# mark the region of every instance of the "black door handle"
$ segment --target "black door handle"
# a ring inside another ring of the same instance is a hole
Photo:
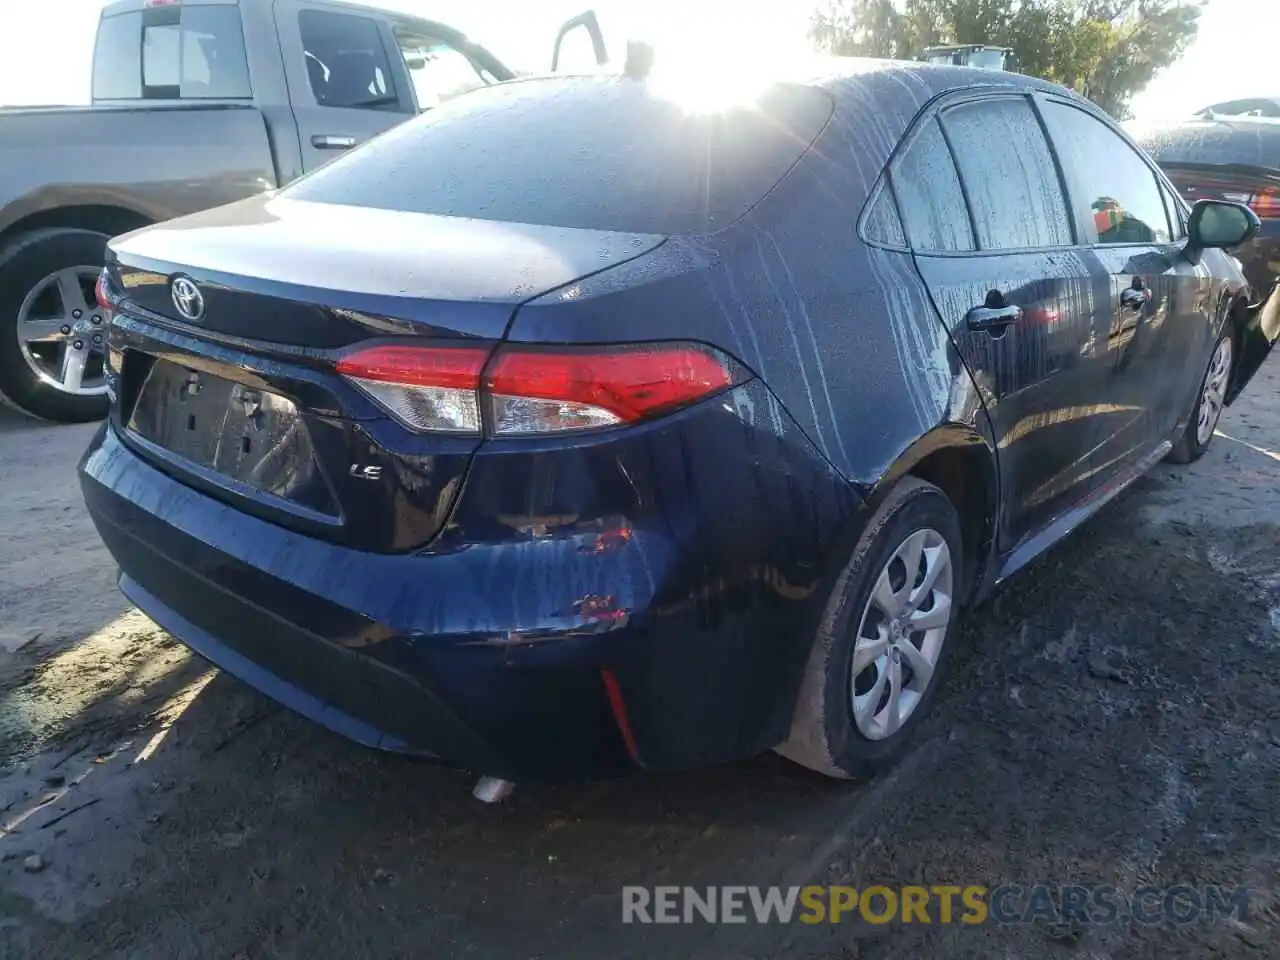
[[[1018,304],[1002,307],[974,307],[966,314],[966,321],[968,328],[972,331],[985,331],[990,332],[1001,331],[1006,327],[1021,321],[1023,314],[1023,310]]]

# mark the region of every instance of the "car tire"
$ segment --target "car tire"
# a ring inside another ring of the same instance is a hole
[[[97,232],[71,228],[49,228],[26,233],[0,249],[0,397],[30,416],[57,422],[84,422],[102,419],[106,415],[109,402],[105,392],[73,394],[41,377],[26,358],[19,324],[24,322],[24,306],[33,292],[48,278],[60,271],[83,267],[85,273],[103,263],[108,236]],[[86,296],[91,309],[95,304]],[[100,333],[105,336],[105,323]]]
[[[1209,449],[1223,409],[1225,393],[1230,383],[1235,358],[1234,341],[1229,327],[1222,334],[1216,342],[1196,395],[1196,400],[1189,422],[1166,458],[1172,463],[1187,464],[1199,459]]]
[[[789,739],[776,750],[788,759],[828,776],[841,779],[870,776],[893,765],[905,752],[913,733],[929,709],[946,670],[959,618],[959,589],[964,582],[961,526],[954,507],[940,488],[910,476],[895,486],[875,511],[834,586],[810,654],[798,696]],[[872,697],[880,682],[892,687],[896,669],[902,694],[914,693],[907,716],[900,716],[906,700],[900,700],[899,725],[875,722],[882,708]],[[914,598],[919,607],[915,614],[899,612],[891,619],[882,608],[885,594],[874,593],[886,577],[890,596]],[[913,616],[923,623],[935,623],[941,604],[946,603],[945,623],[915,636],[897,632],[904,616]],[[904,548],[921,537],[923,563],[918,564],[912,587],[906,590]],[[912,667],[913,658],[901,653],[903,641],[925,656],[933,649],[932,669],[922,685]],[[879,641],[870,641],[871,633],[892,638],[882,658],[868,661]],[[932,591],[922,591],[927,574],[937,576]],[[947,563],[946,570],[928,567],[934,561]],[[907,690],[907,677],[919,690]],[[855,665],[855,650],[863,664]]]

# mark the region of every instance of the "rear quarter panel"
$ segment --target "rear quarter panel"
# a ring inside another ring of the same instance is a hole
[[[856,229],[864,203],[904,130],[936,91],[915,70],[905,67],[833,80],[837,106],[830,123],[798,166],[746,217],[720,233],[705,237],[673,238],[652,255],[586,279],[529,303],[518,312],[509,337],[516,341],[693,339],[716,345],[739,358],[769,385],[771,406],[760,414],[779,423],[783,407],[846,480],[873,487],[917,440],[944,422],[976,423],[981,405],[971,381],[934,309],[909,254],[865,245]]]
[[[153,221],[161,221],[259,193],[275,187],[275,169],[263,118],[258,109],[243,105],[176,105],[143,107],[96,107],[20,110],[0,113],[0,233],[31,214],[71,206],[108,206],[127,210]]]

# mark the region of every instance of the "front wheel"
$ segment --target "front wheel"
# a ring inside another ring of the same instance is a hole
[[[98,309],[94,289],[104,259],[107,236],[92,231],[54,227],[26,234],[0,251],[0,393],[14,405],[33,416],[57,422],[77,422],[102,419],[108,408],[105,360],[107,317]]]
[[[870,775],[891,765],[902,755],[913,732],[930,708],[948,659],[958,619],[963,554],[959,520],[953,507],[941,489],[910,477],[893,489],[875,512],[833,590],[801,684],[790,736],[777,752],[800,764],[837,779]]]
[[[1214,348],[1188,425],[1175,444],[1167,459],[1174,463],[1187,464],[1199,459],[1207,450],[1212,440],[1222,413],[1234,361],[1233,340],[1229,329],[1223,332]]]

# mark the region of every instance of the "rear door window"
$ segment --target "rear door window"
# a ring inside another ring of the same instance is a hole
[[[890,246],[902,248],[906,246],[905,232],[894,200],[891,186],[886,181],[875,195],[865,221],[865,234],[867,239]]]
[[[1044,103],[1045,120],[1070,183],[1077,217],[1087,224],[1097,243],[1105,245],[1169,243],[1170,232],[1164,197],[1154,171],[1126,141],[1099,119],[1077,107],[1055,101]]]
[[[372,18],[317,10],[304,10],[299,13],[299,24],[311,89],[317,103],[322,106],[340,108],[397,109],[398,102],[391,75],[391,70],[378,22]]]
[[[944,111],[942,117],[973,215],[979,250],[1039,248],[1070,245],[1074,241],[1058,172],[1034,110],[1025,97],[970,102]]]
[[[953,158],[936,120],[931,118],[920,127],[892,168],[891,179],[909,244],[912,249],[923,252],[954,252],[975,250],[972,228],[962,189]]]
[[[239,9],[236,5],[202,4],[186,6],[162,6],[106,18],[100,24],[94,61],[93,92],[94,99],[250,99],[252,94]]]

